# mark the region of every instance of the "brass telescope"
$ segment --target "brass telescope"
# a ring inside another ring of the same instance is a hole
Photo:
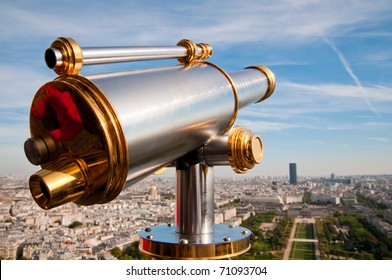
[[[229,164],[236,173],[244,173],[262,160],[263,146],[261,137],[244,128],[236,127],[232,128],[239,110],[253,103],[257,103],[271,96],[275,87],[275,77],[269,69],[263,66],[254,66],[229,74],[215,64],[204,61],[212,54],[212,48],[206,44],[196,44],[189,40],[182,40],[174,47],[131,47],[81,48],[72,38],[58,38],[45,53],[46,64],[60,76],[40,87],[33,99],[30,114],[30,125],[31,137],[25,143],[25,153],[31,164],[40,165],[42,169],[31,176],[29,182],[31,194],[38,205],[46,210],[71,202],[81,205],[90,205],[109,202],[117,197],[126,183],[133,184],[167,166],[176,166],[176,224],[147,228],[140,233],[141,241],[140,250],[155,258],[180,259],[200,259],[231,258],[248,250],[250,232],[243,228],[214,224],[213,193],[213,166]],[[181,64],[166,67],[82,76],[79,72],[83,65],[166,58],[176,58]]]

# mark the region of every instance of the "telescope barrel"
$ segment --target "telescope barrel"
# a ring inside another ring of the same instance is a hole
[[[213,138],[226,133],[234,123],[239,109],[269,97],[273,91],[275,86],[273,73],[263,66],[252,67],[230,74],[213,64],[206,62],[199,62],[192,65],[181,65],[151,69],[93,75],[84,77],[77,75],[63,75],[41,87],[34,98],[31,109],[30,124],[32,138],[25,145],[25,151],[28,158],[33,164],[39,164],[44,168],[30,178],[30,188],[36,202],[44,209],[49,209],[71,201],[81,205],[109,202],[119,194],[126,182],[133,184],[188,153],[203,146]],[[78,176],[78,188],[71,188],[67,169]],[[244,164],[244,170],[256,162],[248,152],[246,147],[246,155],[236,156],[250,162]],[[262,148],[261,141],[253,140],[250,134],[248,142],[252,150]],[[62,181],[67,181],[67,185],[61,186],[57,185]],[[95,157],[99,154],[99,160],[90,160]],[[59,199],[59,193],[67,196]]]
[[[228,75],[221,69],[215,65],[205,62],[186,69],[182,65],[155,69],[131,71],[121,73],[101,74],[86,77],[105,93],[116,111],[127,141],[130,171],[128,175],[127,181],[138,180],[139,173],[149,168],[158,169],[206,143],[213,136],[223,134],[229,130],[236,119],[239,108],[257,102],[270,93],[269,81],[265,73],[256,68],[251,68]],[[159,157],[153,157],[159,151]],[[181,81],[176,78],[181,76]]]
[[[45,61],[48,67],[59,74],[77,74],[84,65],[91,65],[149,60],[172,59],[177,59],[182,63],[186,63],[191,62],[197,59],[204,59],[210,57],[212,53],[212,48],[207,44],[196,44],[189,40],[184,39],[178,42],[177,46],[142,46],[138,47],[134,46],[124,47],[87,47],[81,48],[72,38],[58,38],[45,52]]]

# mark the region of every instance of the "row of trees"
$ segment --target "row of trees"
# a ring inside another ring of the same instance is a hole
[[[392,240],[390,239],[380,232],[364,218],[357,215],[344,214],[338,211],[334,214],[334,218],[325,219],[316,221],[317,232],[319,240],[321,257],[325,259],[330,258],[341,258],[339,257],[357,259],[392,259]],[[340,230],[335,230],[341,226],[347,226],[349,229],[347,235]]]
[[[261,223],[272,222],[276,214],[275,212],[272,211],[264,213],[258,213],[244,221],[241,226],[245,227],[251,230],[253,234],[253,239],[251,248],[249,252],[239,257],[239,259],[281,259],[283,255],[283,250],[286,248],[291,230],[293,225],[293,219],[291,218],[283,217],[279,218],[278,225],[273,231],[264,233],[260,228]]]
[[[350,230],[344,246],[348,249],[354,249],[358,251],[366,252],[375,259],[392,259],[392,240],[389,238],[375,227],[364,217],[356,215],[351,215],[343,214],[337,211],[335,215],[338,219],[340,224],[349,226]]]
[[[253,234],[259,238],[263,238],[263,232],[260,228],[261,223],[271,223],[276,215],[277,214],[273,211],[270,211],[262,213],[257,213],[253,215],[243,222],[241,225],[242,226],[251,230]]]
[[[381,203],[378,202],[372,199],[365,196],[364,196],[358,192],[357,191],[356,196],[358,203],[363,204],[361,205],[366,205],[372,208],[380,210],[384,210],[388,208],[385,204]]]
[[[122,250],[118,247],[114,247],[111,251],[111,254],[116,258],[120,260],[145,260],[150,259],[139,250],[139,241],[135,241],[137,242],[134,242],[130,245],[126,247]]]

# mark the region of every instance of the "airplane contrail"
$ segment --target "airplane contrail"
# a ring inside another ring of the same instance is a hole
[[[364,100],[371,110],[376,116],[381,117],[381,116],[374,108],[368,99],[366,98],[365,91],[360,80],[359,79],[355,74],[352,69],[350,64],[345,57],[342,52],[339,51],[336,47],[329,39],[324,36],[323,35],[323,39],[326,43],[334,52],[338,57],[344,68],[349,75],[354,81],[354,82],[359,89],[360,91],[363,95]]]

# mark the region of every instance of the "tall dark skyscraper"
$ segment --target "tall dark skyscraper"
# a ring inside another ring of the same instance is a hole
[[[297,168],[296,163],[290,163],[289,166],[290,182],[290,184],[295,185],[297,185]]]

